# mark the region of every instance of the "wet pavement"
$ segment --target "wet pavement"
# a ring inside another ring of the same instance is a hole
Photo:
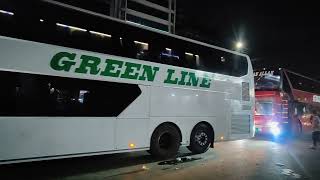
[[[183,180],[194,179],[269,179],[274,180],[281,179],[320,179],[320,149],[316,150],[308,149],[311,142],[309,135],[289,140],[281,139],[272,139],[268,137],[258,137],[253,139],[216,143],[215,148],[210,150],[204,154],[196,155],[191,155],[186,148],[181,148],[178,158],[166,161],[160,161],[154,160],[147,152],[142,152],[108,155],[47,161],[5,165],[0,166],[0,179],[84,179],[151,179],[179,179]]]

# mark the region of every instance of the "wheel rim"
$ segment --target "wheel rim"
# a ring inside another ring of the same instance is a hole
[[[171,147],[172,141],[171,134],[167,133],[163,133],[159,138],[159,147],[162,149],[169,149]]]
[[[201,146],[205,146],[208,142],[208,135],[204,132],[197,132],[195,136],[195,141]]]

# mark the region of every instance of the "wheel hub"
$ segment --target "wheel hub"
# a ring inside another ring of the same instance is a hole
[[[199,145],[204,146],[207,144],[208,140],[208,135],[206,133],[202,132],[198,133],[195,135],[195,137],[196,141]]]
[[[160,136],[159,141],[159,145],[161,149],[169,149],[171,145],[171,135],[168,133],[164,133],[164,134]]]

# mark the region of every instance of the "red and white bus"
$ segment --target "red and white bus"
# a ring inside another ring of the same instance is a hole
[[[268,69],[258,70],[254,71],[255,81],[255,95],[256,99],[255,106],[255,115],[254,120],[256,133],[263,134],[271,134],[275,136],[288,134],[295,135],[311,130],[310,117],[312,110],[317,110],[320,106],[320,82],[311,78],[305,76],[288,70],[279,68],[280,69],[272,70]]]

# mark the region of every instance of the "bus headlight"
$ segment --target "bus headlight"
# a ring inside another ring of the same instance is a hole
[[[280,128],[276,126],[277,127],[271,127],[270,132],[271,130],[271,132],[274,136],[278,136],[281,132]]]
[[[281,131],[278,125],[280,124],[277,122],[269,122],[268,125],[270,127],[270,131],[274,136],[278,136],[281,132]]]
[[[280,122],[278,122],[271,121],[267,123],[268,127],[272,127],[270,128],[274,127],[278,127],[279,123]]]

